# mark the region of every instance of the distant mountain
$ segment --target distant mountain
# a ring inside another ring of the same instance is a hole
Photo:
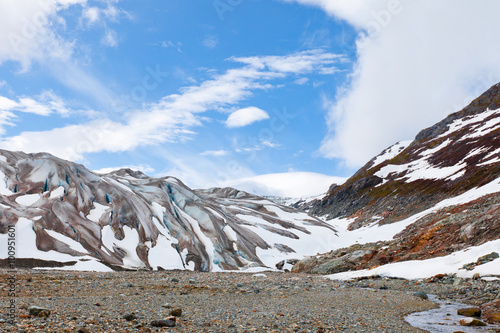
[[[357,244],[337,251],[299,263],[294,269],[298,271],[310,271],[322,273],[334,273],[365,268],[371,268],[386,264],[416,259],[425,259],[445,256],[473,247],[500,240],[500,85],[496,84],[461,111],[453,114],[435,125],[420,132],[412,142],[401,142],[387,149],[370,161],[342,185],[332,187],[324,198],[314,201],[307,206],[311,214],[324,217],[335,225],[345,225],[345,232],[340,238],[353,234],[358,236],[351,242],[338,242],[347,246]]]
[[[234,179],[223,182],[223,186],[233,187],[256,195],[263,196],[275,197],[280,201],[279,197],[284,198],[296,198],[295,202],[301,198],[307,198],[324,194],[328,191],[330,184],[342,184],[347,180],[346,178],[330,176],[311,172],[289,172],[287,173],[282,173],[266,174],[257,176],[238,179]]]
[[[102,175],[91,172],[81,165],[62,160],[46,153],[30,154],[0,150],[0,251],[6,257],[8,227],[15,226],[17,243],[16,264],[23,266],[68,266],[72,269],[130,269],[191,269],[200,271],[227,270],[255,267],[272,267],[283,259],[298,258],[326,251],[337,238],[335,230],[328,224],[297,210],[276,204],[263,198],[230,188],[193,191],[176,178],[150,178],[140,172],[125,169]]]

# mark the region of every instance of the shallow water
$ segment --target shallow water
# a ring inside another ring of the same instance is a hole
[[[462,331],[468,333],[495,332],[496,330],[500,330],[500,325],[490,325],[483,327],[467,327],[459,325],[459,320],[465,318],[465,317],[457,315],[457,311],[459,308],[470,307],[470,305],[463,304],[452,302],[445,302],[440,300],[434,295],[429,295],[429,300],[439,304],[440,308],[412,314],[406,317],[405,320],[412,326],[426,330],[432,333],[452,333],[456,331]]]

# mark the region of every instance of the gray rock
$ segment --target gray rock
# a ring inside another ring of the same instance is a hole
[[[29,313],[31,316],[40,317],[47,317],[51,314],[51,310],[45,308],[34,306],[30,306],[29,309]]]
[[[420,298],[424,300],[427,300],[428,299],[428,295],[424,292],[422,291],[421,291],[414,293],[413,296]]]
[[[177,309],[173,309],[170,311],[170,315],[176,317],[181,317],[182,315],[182,309],[180,308],[175,308]]]
[[[174,327],[176,326],[176,322],[172,320],[154,320],[151,322],[151,326],[156,327]]]
[[[124,315],[123,318],[128,321],[132,321],[138,318],[137,317],[134,313],[129,313],[131,314]]]

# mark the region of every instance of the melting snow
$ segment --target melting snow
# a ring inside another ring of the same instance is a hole
[[[410,261],[385,265],[371,270],[365,270],[339,273],[329,276],[334,279],[350,279],[361,276],[377,275],[398,277],[410,279],[425,278],[441,273],[455,273],[463,277],[471,277],[475,272],[484,275],[500,275],[500,265],[498,261],[478,266],[472,271],[459,270],[464,264],[476,261],[478,257],[488,254],[494,251],[498,252],[500,248],[500,239],[485,244],[460,251],[447,256],[419,261]],[[481,187],[472,189],[458,196],[444,200],[427,210],[414,215],[402,221],[380,226],[376,222],[366,227],[351,231],[346,230],[352,220],[345,219],[337,219],[330,222],[338,229],[339,237],[334,246],[335,250],[358,243],[363,244],[374,242],[392,240],[394,236],[419,219],[443,208],[467,203],[488,194],[500,192],[500,178]]]
[[[486,264],[477,266],[476,268],[470,271],[461,268],[467,263],[476,262],[479,257],[486,255],[500,248],[500,240],[495,240],[484,244],[480,246],[472,247],[446,256],[423,260],[416,260],[394,263],[380,266],[370,270],[365,270],[345,272],[329,275],[328,278],[343,280],[352,279],[358,277],[376,275],[409,279],[421,279],[440,274],[457,274],[458,277],[471,278],[476,273],[483,275],[500,275],[500,265],[497,261],[493,261]]]

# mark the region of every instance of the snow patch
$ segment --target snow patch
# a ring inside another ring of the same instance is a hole
[[[30,206],[37,202],[40,198],[40,195],[38,194],[27,194],[18,197],[14,200],[19,204],[25,206]]]
[[[373,166],[379,165],[380,164],[395,157],[399,154],[411,144],[413,142],[410,140],[408,141],[402,141],[397,143],[383,151],[379,156],[377,156],[373,162]]]
[[[53,199],[58,198],[63,196],[65,192],[65,188],[63,186],[59,186],[59,187],[52,191],[51,190],[50,197],[48,198]]]
[[[89,214],[85,217],[89,220],[98,223],[103,214],[105,213],[108,208],[108,207],[95,202],[93,204],[95,208],[90,211]]]
[[[482,245],[455,252],[447,256],[423,260],[416,260],[394,263],[380,266],[370,270],[365,270],[345,272],[329,275],[328,278],[339,280],[347,280],[359,277],[377,275],[389,277],[395,277],[413,280],[427,278],[439,274],[457,274],[458,277],[468,278],[472,278],[474,274],[478,273],[481,275],[500,275],[500,265],[497,260],[481,265],[470,271],[462,269],[463,265],[468,263],[475,262],[480,257],[496,251],[500,248],[500,240],[494,240],[486,243]]]

